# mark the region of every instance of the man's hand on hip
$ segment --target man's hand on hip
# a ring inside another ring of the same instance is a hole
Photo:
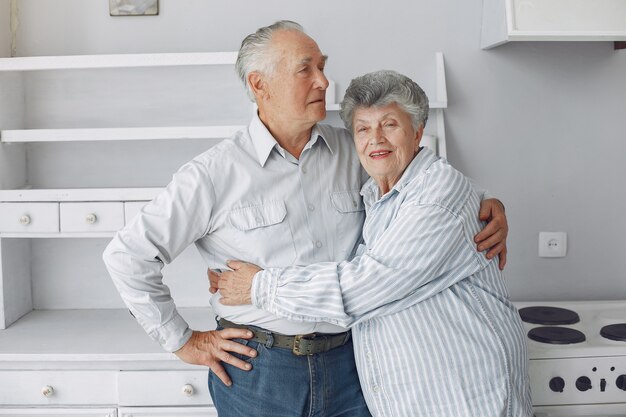
[[[208,366],[211,370],[225,385],[229,386],[233,383],[223,367],[221,362],[225,362],[242,370],[248,371],[252,368],[251,365],[229,353],[233,352],[251,357],[255,357],[257,353],[254,349],[231,340],[236,338],[249,339],[254,335],[248,330],[244,329],[227,328],[229,329],[200,332],[201,331],[193,331],[191,338],[187,341],[183,347],[174,353],[182,360],[187,363]]]

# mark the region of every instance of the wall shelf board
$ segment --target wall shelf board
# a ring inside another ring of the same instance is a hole
[[[150,201],[164,188],[158,187],[150,187],[146,188],[92,188],[60,189],[30,189],[0,190],[0,202],[43,202],[52,201],[56,202],[73,201],[79,201],[83,202],[94,201]]]
[[[194,139],[221,139],[229,137],[246,126],[234,125],[226,125],[224,126],[191,126],[169,127],[145,127],[123,128],[100,128],[78,129],[39,129],[5,130],[0,132],[0,141],[6,143],[43,142],[97,141],[151,140],[164,140],[173,139],[177,140]]]
[[[37,238],[45,239],[54,238],[112,238],[115,236],[115,232],[66,232],[60,232],[56,233],[0,233],[0,238],[22,238],[26,239]]]
[[[45,56],[6,58],[0,60],[0,71],[30,71],[53,70],[84,69],[119,68],[148,67],[179,66],[218,65],[234,65],[237,57],[237,52],[196,52],[194,53],[174,53],[140,54],[79,55],[73,56]]]

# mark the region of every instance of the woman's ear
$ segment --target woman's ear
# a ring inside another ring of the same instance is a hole
[[[424,125],[422,124],[419,125],[421,126],[417,129],[415,139],[415,151],[418,151],[423,134],[424,129]]]

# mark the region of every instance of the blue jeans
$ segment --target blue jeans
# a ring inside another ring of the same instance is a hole
[[[257,350],[258,354],[255,358],[244,357],[234,354],[252,365],[252,371],[243,371],[228,364],[222,363],[234,383],[228,388],[210,371],[208,380],[209,390],[218,413],[219,417],[249,417],[253,416],[268,417],[371,417],[362,394],[355,365],[352,340],[342,346],[323,353],[307,356],[296,356],[288,349],[265,346],[255,342],[238,339],[233,340],[239,343],[245,344]]]

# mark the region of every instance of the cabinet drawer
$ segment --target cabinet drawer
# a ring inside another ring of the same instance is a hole
[[[168,405],[172,406],[187,405],[211,405],[212,401],[208,389],[208,370],[206,371],[138,371],[120,372],[118,377],[119,399],[119,404],[126,406],[153,406]]]
[[[0,232],[22,232],[26,233],[37,232],[49,232],[53,233],[59,231],[59,203],[0,203]]]
[[[153,407],[121,407],[119,410],[118,417],[218,417],[217,411],[211,407]]]
[[[0,371],[0,404],[9,405],[80,405],[113,404],[117,403],[116,371]]]
[[[60,226],[61,232],[101,232],[116,231],[122,228],[124,224],[124,208],[122,202],[98,202],[88,203],[60,203]]]
[[[128,224],[140,211],[147,203],[146,201],[142,201],[140,202],[125,202],[124,204],[125,218],[125,224]]]

